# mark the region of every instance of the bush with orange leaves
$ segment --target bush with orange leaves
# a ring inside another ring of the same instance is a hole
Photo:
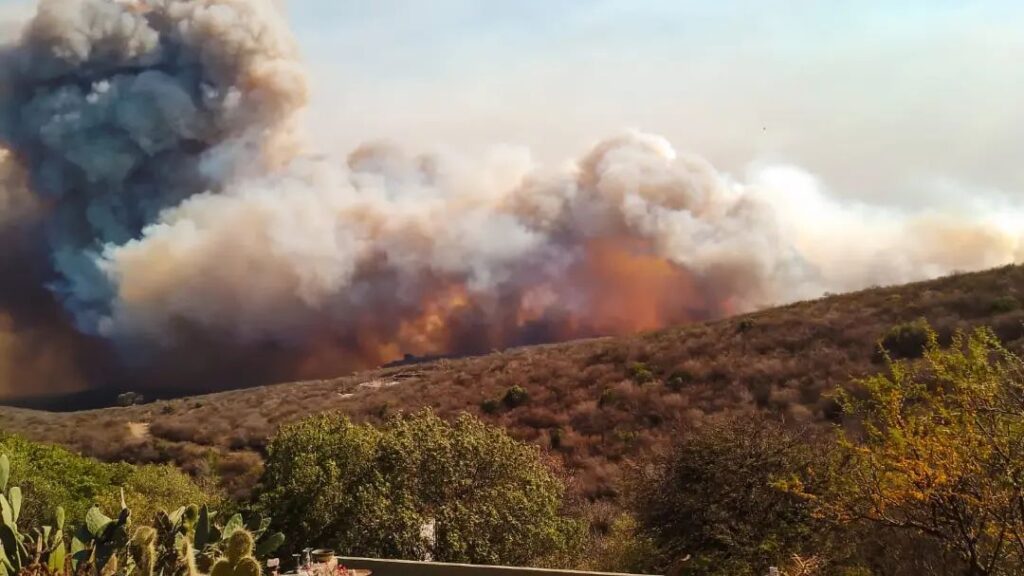
[[[929,328],[923,361],[916,364],[889,360],[889,372],[861,380],[862,390],[857,394],[842,393],[840,401],[847,415],[860,424],[858,432],[842,434],[834,465],[829,468],[828,494],[818,494],[819,512],[841,522],[862,522],[923,537],[956,554],[963,566],[961,574],[981,576],[1024,573],[1024,362],[1007,350],[989,328],[957,333],[948,348],[940,347],[936,333]]]

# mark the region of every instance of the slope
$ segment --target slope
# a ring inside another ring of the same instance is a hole
[[[717,414],[768,411],[793,422],[821,425],[837,421],[840,415],[829,394],[838,386],[883,368],[877,344],[895,326],[926,318],[945,338],[957,329],[987,323],[1016,351],[1024,350],[1024,266],[1011,266],[978,273],[960,274],[931,281],[822,298],[719,321],[680,327],[622,338],[606,338],[508,350],[486,356],[391,367],[331,380],[290,383],[126,407],[68,413],[55,413],[9,408],[0,409],[0,428],[38,440],[58,443],[103,459],[142,462],[173,462],[195,475],[217,477],[232,494],[242,495],[259,479],[264,442],[279,425],[325,410],[341,410],[358,420],[378,420],[394,412],[430,407],[445,416],[467,410],[508,428],[517,438],[536,443],[562,465],[580,494],[592,498],[613,497],[624,463],[664,446],[679,428]],[[905,338],[892,347],[899,353],[913,355],[915,329],[909,324],[910,345]]]

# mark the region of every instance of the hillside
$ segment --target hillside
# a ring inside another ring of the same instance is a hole
[[[961,274],[927,282],[869,290],[785,306],[722,321],[680,327],[623,338],[606,338],[496,352],[487,356],[392,367],[332,380],[300,382],[165,401],[140,406],[67,413],[53,413],[11,408],[0,408],[1,428],[33,439],[58,443],[103,459],[175,463],[197,475],[217,475],[232,493],[244,493],[258,478],[261,468],[260,451],[274,428],[320,410],[342,410],[358,420],[374,420],[392,412],[429,406],[446,416],[466,409],[509,429],[518,438],[537,443],[564,464],[580,493],[590,497],[612,496],[624,461],[664,445],[676,427],[718,413],[766,410],[796,422],[825,423],[839,416],[828,394],[837,387],[881,368],[877,342],[895,325],[925,318],[944,336],[961,327],[988,324],[1016,351],[1024,349],[1024,267],[1012,266],[979,273]],[[527,398],[502,398],[520,386]]]

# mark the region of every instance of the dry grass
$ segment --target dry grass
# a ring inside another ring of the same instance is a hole
[[[624,462],[665,446],[676,426],[726,412],[769,411],[796,422],[827,423],[840,417],[830,394],[836,387],[881,368],[876,344],[892,326],[924,317],[943,335],[978,324],[989,324],[1018,353],[1024,348],[1024,267],[1007,267],[981,273],[957,275],[925,283],[870,290],[767,310],[741,317],[614,339],[600,339],[509,350],[487,356],[384,369],[332,380],[284,384],[121,408],[61,414],[1,408],[2,428],[39,440],[58,443],[104,459],[144,462],[173,462],[195,475],[217,475],[232,495],[243,496],[260,476],[262,447],[277,427],[316,412],[340,409],[357,420],[377,420],[393,412],[429,406],[444,416],[468,410],[507,428],[517,438],[538,444],[563,464],[581,495],[593,498],[614,497]],[[526,390],[529,400],[514,408],[501,400],[516,385]]]

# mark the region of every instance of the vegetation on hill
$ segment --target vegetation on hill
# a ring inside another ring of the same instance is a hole
[[[783,567],[783,573],[811,575],[936,575],[985,576],[1024,575],[1024,361],[1008,351],[988,328],[954,335],[947,347],[925,326],[924,362],[889,361],[886,373],[863,379],[852,392],[841,391],[842,408],[854,425],[826,435],[809,435],[762,420],[736,419],[705,425],[678,439],[672,451],[651,466],[641,468],[631,485],[633,515],[639,520],[635,536],[652,541],[656,569],[682,575],[762,575],[772,566]]]
[[[678,429],[666,451],[635,460],[621,485],[625,509],[566,497],[553,460],[471,415],[445,421],[430,411],[389,417],[380,425],[358,424],[338,413],[314,416],[284,427],[269,441],[265,471],[253,498],[234,505],[258,512],[247,523],[237,514],[225,522],[203,506],[181,506],[170,514],[157,510],[150,525],[136,526],[125,502],[115,519],[90,506],[75,529],[63,526],[63,505],[78,506],[84,498],[75,490],[109,478],[114,467],[14,438],[5,438],[0,459],[0,576],[152,576],[159,573],[259,576],[259,566],[250,554],[280,547],[285,535],[267,533],[269,526],[288,534],[293,547],[332,545],[356,555],[665,573],[671,576],[761,576],[774,566],[782,576],[1023,576],[1024,570],[1024,363],[988,327],[953,334],[946,340],[923,323],[924,348],[904,360],[884,351],[882,371],[836,390],[844,426],[814,427],[764,415],[718,415]],[[119,484],[151,507],[158,499],[206,497],[180,488],[191,482],[179,473],[169,486],[161,476],[146,476],[138,485]],[[8,452],[27,470],[19,474],[31,488],[10,487]],[[162,469],[120,464],[126,478]],[[50,514],[23,502],[41,494]],[[45,492],[48,482],[57,482],[65,491]],[[71,564],[56,562],[72,550]],[[72,533],[77,542],[66,551]]]
[[[882,370],[884,358],[878,352],[878,341],[884,341],[896,357],[920,356],[919,318],[927,319],[945,342],[956,329],[988,324],[1012,351],[1024,347],[1024,267],[1012,266],[980,273],[956,275],[929,282],[870,290],[790,305],[732,319],[613,339],[609,338],[510,350],[480,357],[392,368],[331,380],[278,385],[128,407],[64,414],[0,408],[3,429],[112,461],[174,463],[196,477],[218,479],[232,497],[244,497],[260,478],[268,438],[280,426],[323,411],[342,411],[356,422],[380,422],[396,411],[413,412],[427,406],[446,419],[466,410],[506,429],[515,438],[537,444],[560,461],[573,477],[572,490],[590,498],[617,498],[623,470],[635,455],[666,450],[673,430],[717,415],[767,412],[797,423],[825,424],[841,419],[841,410],[831,393],[838,387]]]

